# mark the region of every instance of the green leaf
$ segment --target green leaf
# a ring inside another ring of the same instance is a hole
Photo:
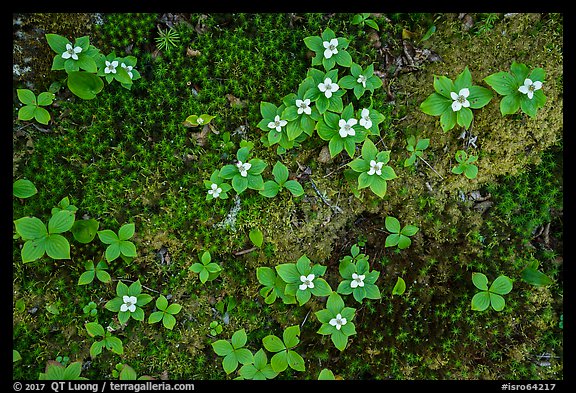
[[[463,107],[458,111],[456,112],[457,124],[463,127],[467,130],[470,126],[473,119],[473,115],[472,111],[468,108]]]
[[[274,166],[272,172],[273,175],[276,182],[280,185],[281,185],[286,182],[289,176],[289,172],[286,166],[282,163],[278,161]]]
[[[232,178],[232,186],[237,193],[240,194],[245,191],[248,187],[248,178],[246,177],[242,177],[241,175],[237,175]]]
[[[348,340],[348,337],[342,332],[338,330],[336,330],[331,334],[331,339],[336,348],[342,351],[346,348]]]
[[[260,283],[265,286],[272,287],[275,285],[276,278],[276,274],[274,270],[272,268],[268,267],[257,267],[256,272],[257,278]]]
[[[318,376],[318,380],[335,380],[335,376],[331,370],[325,368],[321,370]]]
[[[128,312],[129,316],[138,321],[144,321],[144,314],[143,310],[139,307],[136,307],[135,311],[133,312]]]
[[[14,221],[15,227],[17,232],[23,240],[31,240],[38,239],[46,237],[48,233],[46,227],[43,222],[39,219],[35,217],[23,217],[19,219]]]
[[[411,244],[411,242],[412,242],[410,238],[404,235],[400,234],[399,236],[398,243],[398,248],[400,249],[404,249],[408,248]]]
[[[168,301],[164,295],[160,295],[157,299],[155,303],[156,307],[160,310],[165,311],[168,306]]]
[[[239,363],[244,364],[249,364],[253,363],[254,359],[252,352],[246,348],[235,349],[235,354],[237,359]]]
[[[309,291],[311,291],[313,295],[321,297],[330,295],[332,292],[332,290],[328,283],[323,279],[321,278],[316,278],[314,281],[315,286]]]
[[[130,284],[130,285],[128,288],[127,295],[130,296],[136,296],[141,294],[142,290],[142,286],[140,281],[139,279]]]
[[[104,87],[104,83],[101,78],[91,73],[80,71],[73,71],[68,74],[67,83],[68,87],[72,93],[81,98],[87,100],[93,99]]]
[[[490,293],[486,291],[482,291],[474,295],[471,302],[471,309],[475,311],[483,311],[487,309],[490,304],[490,297],[491,299]]]
[[[107,248],[105,252],[105,257],[108,262],[110,262],[118,258],[119,257],[121,252],[119,242],[115,242],[117,243],[110,244]]]
[[[434,75],[433,85],[436,92],[440,96],[445,98],[447,102],[451,105],[452,100],[450,92],[456,91],[454,84],[448,77],[444,76],[440,76]]]
[[[176,324],[176,320],[174,316],[170,314],[164,314],[162,321],[164,327],[170,330],[172,330]]]
[[[119,374],[119,380],[137,380],[137,375],[134,369],[128,365],[124,364]]]
[[[116,313],[120,311],[120,308],[123,303],[124,305],[122,297],[115,297],[107,302],[104,307],[108,310]]]
[[[440,124],[443,131],[448,131],[452,129],[456,124],[457,120],[457,116],[456,111],[455,113],[449,105],[447,109],[441,114],[440,119]]]
[[[112,280],[110,275],[108,272],[101,270],[96,270],[96,276],[98,279],[100,281],[104,283],[108,283]]]
[[[263,235],[262,231],[258,228],[253,228],[249,233],[249,237],[253,244],[257,247],[261,247],[263,243]]]
[[[120,252],[125,256],[128,257],[137,257],[137,253],[135,245],[132,242],[125,240],[118,242]]]
[[[22,359],[22,358],[19,352],[18,351],[13,349],[13,363],[18,361]]]
[[[280,264],[275,266],[276,271],[283,281],[287,283],[295,283],[300,282],[300,277],[301,275],[297,269],[295,263],[288,263],[284,264]]]
[[[50,234],[46,239],[44,243],[46,254],[53,259],[70,259],[70,245],[67,239],[61,235],[57,234]]]
[[[106,339],[107,344],[106,346],[110,348],[113,352],[119,355],[120,355],[124,354],[122,341],[117,337],[113,337],[111,336]]]
[[[468,68],[468,66],[467,65],[464,69],[457,77],[454,81],[454,90],[455,92],[459,92],[462,88],[470,88],[472,84],[472,79],[471,74]]]
[[[118,236],[111,230],[103,230],[97,232],[99,239],[105,244],[110,244],[117,243],[119,240]]]
[[[83,220],[75,221],[71,229],[70,229],[76,241],[86,244],[91,242],[95,237],[98,231],[99,227],[99,222],[94,219],[89,219],[87,220]]]
[[[166,308],[166,313],[173,315],[175,315],[179,313],[181,311],[182,307],[180,304],[173,303]]]
[[[105,345],[103,340],[101,341],[97,341],[92,344],[89,350],[90,355],[92,359],[96,358],[99,354],[101,354],[103,349]]]
[[[233,333],[231,340],[231,342],[232,346],[236,349],[243,347],[246,343],[247,341],[247,337],[246,333],[244,329],[240,329]]]
[[[478,173],[478,167],[474,165],[467,165],[465,169],[464,170],[464,175],[469,179],[475,179]]]
[[[489,293],[490,303],[492,307],[495,311],[501,311],[504,309],[505,305],[505,300],[501,295],[493,293]]]
[[[509,277],[502,275],[498,277],[497,277],[489,288],[489,291],[498,294],[503,295],[507,294],[512,290],[513,286],[512,281]]]
[[[551,285],[555,282],[549,277],[535,268],[527,267],[522,270],[521,275],[522,279],[526,282],[533,285],[538,286],[546,286]]]
[[[231,372],[235,371],[238,366],[238,361],[235,354],[233,353],[229,353],[231,354],[226,355],[223,360],[222,363],[224,371],[228,374],[233,373]]]
[[[28,89],[17,89],[17,95],[20,101],[25,105],[29,105],[35,107],[36,107],[37,103],[36,95],[30,90]]]
[[[517,112],[520,108],[520,100],[521,98],[519,94],[513,94],[511,95],[504,96],[500,102],[500,110],[502,115],[513,114]]]
[[[493,96],[493,93],[488,89],[483,87],[477,86],[471,86],[469,89],[470,94],[467,98],[470,104],[470,108],[474,109],[478,109],[483,107],[489,103]]]
[[[66,210],[60,210],[51,217],[48,224],[48,232],[51,234],[63,233],[71,229],[73,225],[75,219],[75,215],[72,211]]]
[[[283,341],[278,337],[274,335],[268,335],[262,339],[263,344],[265,349],[269,351],[270,352],[278,352],[282,351],[286,349],[286,347]]]
[[[516,83],[514,77],[507,72],[501,71],[488,76],[489,77],[484,78],[484,81],[499,94],[504,96],[514,94],[517,89]]]
[[[294,348],[300,342],[299,338],[300,334],[300,328],[298,325],[294,325],[289,327],[284,330],[283,335],[283,340],[285,345],[287,349]]]
[[[385,241],[385,247],[392,247],[398,245],[401,235],[395,233],[393,234],[388,235]]]
[[[398,219],[394,217],[390,216],[387,216],[385,220],[385,226],[387,230],[393,233],[400,233],[401,229],[400,223]]]
[[[95,322],[90,322],[85,324],[85,327],[88,333],[91,337],[95,337],[100,336],[104,337],[105,335],[105,329],[99,323]]]
[[[291,350],[287,352],[287,362],[289,367],[297,371],[305,371],[305,366],[304,359],[296,352],[292,350]]]
[[[397,280],[397,281],[392,291],[392,295],[401,295],[405,292],[406,288],[406,286],[405,282],[402,277],[398,277]]]
[[[272,356],[271,361],[271,366],[274,371],[278,373],[282,372],[288,368],[287,356],[287,352],[285,351],[281,351],[283,352],[279,352]]]
[[[419,228],[415,226],[411,225],[406,225],[401,231],[400,233],[406,236],[412,236],[418,232]]]
[[[88,284],[92,282],[95,276],[95,272],[94,270],[90,270],[82,273],[78,281],[78,285],[84,285]]]
[[[229,341],[223,340],[219,340],[211,344],[215,353],[219,356],[226,356],[233,352],[235,350],[232,346]]]
[[[18,119],[21,120],[25,121],[30,120],[35,117],[37,107],[36,106],[26,105],[28,106],[21,107],[18,112]]]
[[[475,286],[479,289],[484,291],[488,290],[488,285],[487,287],[488,279],[483,273],[472,272],[472,281]]]
[[[302,195],[304,194],[304,190],[301,184],[296,180],[288,180],[284,185],[284,187],[290,191],[293,195],[297,197]]]
[[[121,240],[127,240],[131,238],[134,235],[135,231],[135,224],[133,223],[127,223],[129,224],[125,224],[119,229],[118,234],[118,239]]]
[[[428,40],[436,31],[436,26],[434,25],[432,25],[426,32],[420,40],[420,42]]]
[[[157,312],[152,312],[149,316],[148,320],[148,324],[152,324],[157,323],[163,319],[165,313],[161,311],[155,311]]]

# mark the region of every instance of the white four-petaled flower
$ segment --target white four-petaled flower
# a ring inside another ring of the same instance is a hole
[[[131,80],[133,78],[133,74],[132,71],[133,67],[128,65],[128,67],[125,63],[121,63],[121,67],[125,69],[127,72]]]
[[[82,48],[78,46],[74,47],[69,43],[67,43],[66,46],[66,51],[62,54],[62,58],[67,59],[71,58],[74,60],[78,60],[78,56],[77,54],[82,52]]]
[[[198,118],[196,119],[198,120],[196,120],[198,124],[202,124],[204,123],[204,119],[200,117]]]
[[[383,162],[376,162],[375,160],[371,160],[370,163],[370,169],[367,173],[369,174],[367,175],[375,175],[373,174],[381,175],[382,172],[381,171],[383,164]]]
[[[331,98],[333,92],[337,91],[339,88],[338,84],[332,82],[331,78],[326,78],[323,83],[318,84],[318,89],[322,92],[324,93],[327,98]]]
[[[107,74],[111,73],[116,74],[116,68],[118,65],[118,61],[114,60],[115,61],[110,62],[106,60],[105,63],[106,66],[104,70],[105,74]]]
[[[352,118],[347,121],[343,119],[339,119],[339,128],[340,126],[339,135],[343,138],[344,138],[348,136],[355,136],[355,129],[352,127],[358,123],[357,119]]]
[[[249,163],[243,163],[240,161],[238,161],[238,163],[236,165],[242,177],[247,177],[247,171],[251,168],[251,164]]]
[[[135,312],[137,299],[135,296],[130,296],[124,295],[123,298],[123,303],[120,308],[120,311],[124,312],[128,311],[131,312]]]
[[[337,47],[338,43],[338,39],[334,38],[329,41],[324,41],[323,43],[324,49],[325,47],[324,53],[324,57],[328,59],[332,57],[332,55],[334,55],[338,53]]]
[[[528,98],[532,99],[535,91],[541,89],[542,85],[542,81],[534,81],[534,83],[531,79],[527,78],[526,78],[523,85],[518,88],[518,92],[519,91],[524,94],[527,94]]]
[[[346,324],[347,322],[346,318],[344,318],[340,315],[342,314],[337,314],[335,318],[332,318],[329,322],[330,325],[335,326],[337,330],[340,330],[342,326]]]
[[[365,277],[365,275],[358,275],[357,273],[353,273],[352,275],[352,279],[353,279],[350,284],[351,288],[362,287],[364,286],[364,282],[363,281]]]
[[[314,284],[313,281],[315,277],[315,275],[311,273],[307,276],[302,275],[300,278],[302,284],[299,285],[299,289],[301,290],[305,290],[308,288],[314,288]]]
[[[366,83],[367,79],[364,75],[360,74],[357,80],[358,83],[362,84],[365,89],[366,87]]]
[[[274,121],[268,123],[268,128],[273,129],[274,129],[278,132],[281,132],[282,127],[286,125],[287,123],[287,121],[285,120],[281,120],[279,115],[276,115]]]
[[[450,94],[452,99],[454,100],[452,104],[452,109],[454,112],[458,111],[463,107],[469,107],[470,105],[469,101],[467,99],[470,93],[468,88],[464,88],[459,91],[459,93],[451,92]]]
[[[370,113],[368,109],[367,108],[363,108],[361,112],[361,117],[359,121],[359,124],[367,129],[370,129],[372,126],[372,121],[370,117],[369,118]]]
[[[208,190],[208,194],[212,195],[214,199],[215,198],[218,198],[222,190],[216,183],[213,183],[210,190]]]
[[[295,103],[298,109],[297,112],[299,114],[306,113],[304,114],[310,115],[311,113],[310,103],[310,99],[300,100],[301,99],[296,99]]]

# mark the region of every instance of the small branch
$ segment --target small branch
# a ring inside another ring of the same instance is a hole
[[[132,283],[136,282],[134,280],[126,279],[118,279],[114,278],[113,281],[126,281]],[[160,292],[150,288],[143,285],[142,284],[142,288],[146,289],[153,292],[160,294]]]
[[[234,252],[233,255],[238,256],[246,254],[251,252],[257,249],[257,247],[251,247],[253,248],[242,250],[243,251]]]
[[[300,326],[301,330],[303,326],[307,319],[309,315],[312,310],[310,308],[309,310]]]
[[[336,212],[341,213],[343,212],[343,210],[337,206],[332,206],[326,199],[318,189],[312,179],[309,179],[314,189],[318,195],[327,206],[328,206]]]
[[[425,160],[421,157],[419,157],[426,165],[434,171],[434,173],[436,173],[443,181],[444,179],[426,160]]]

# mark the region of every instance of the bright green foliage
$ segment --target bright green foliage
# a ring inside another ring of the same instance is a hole
[[[117,234],[110,230],[103,230],[96,232],[103,244],[108,244],[105,254],[106,259],[109,263],[122,255],[127,258],[133,258],[137,256],[135,244],[128,240],[128,239],[132,238],[135,232],[135,223],[129,223],[121,226]]]
[[[105,348],[121,356],[124,353],[122,341],[119,338],[112,336],[111,332],[110,332],[97,322],[90,322],[85,324],[85,327],[88,333],[92,337],[102,337],[102,340],[96,341],[91,345],[90,350],[90,355],[92,359],[101,354],[103,349]]]
[[[385,151],[379,152],[375,145],[370,139],[366,139],[363,144],[361,157],[356,158],[348,164],[355,172],[359,172],[358,181],[358,189],[368,188],[382,199],[386,195],[387,187],[387,181],[397,178],[397,176],[393,168],[387,165],[390,159],[390,151]]]
[[[264,287],[260,289],[260,295],[263,297],[266,304],[273,304],[278,297],[286,304],[296,304],[296,299],[294,295],[287,294],[285,291],[286,287],[286,282],[278,275],[277,275],[275,270],[269,267],[258,267],[256,270],[257,279]]]
[[[289,176],[288,168],[282,163],[278,161],[274,166],[272,172],[275,180],[270,180],[264,183],[264,189],[259,192],[262,195],[269,198],[275,197],[281,190],[285,188],[293,195],[297,197],[303,195],[304,191],[300,183],[296,180],[288,180]]]
[[[19,198],[25,199],[30,197],[34,195],[38,192],[34,184],[30,181],[26,179],[18,179],[13,184],[13,196]]]
[[[46,225],[39,219],[35,217],[24,217],[14,221],[17,233],[25,242],[21,251],[22,261],[26,263],[34,261],[42,257],[46,253],[51,259],[70,259],[70,245],[67,239],[60,234],[71,229],[75,219],[75,215],[73,211],[64,210],[54,213],[48,223],[48,229],[46,229]]]
[[[324,275],[326,271],[326,267],[319,264],[313,264],[306,255],[302,255],[296,263],[288,263],[277,265],[275,268],[277,273],[286,284],[285,290],[285,294],[295,296],[300,306],[309,301],[312,295],[320,297],[329,295],[332,291],[329,285],[324,279],[319,277]]]
[[[49,46],[56,54],[53,60],[52,70],[64,70],[68,73],[75,72],[83,70],[89,73],[97,73],[97,67],[95,57],[100,51],[90,44],[89,36],[78,37],[73,44],[66,38],[57,34],[46,34],[45,36]]]
[[[137,373],[132,367],[127,364],[120,363],[116,365],[115,369],[112,372],[113,377],[117,378],[120,380],[155,380],[151,376],[145,375],[138,377]]]
[[[392,233],[386,237],[385,243],[385,247],[392,247],[396,246],[400,249],[404,249],[408,248],[411,244],[410,236],[412,236],[418,232],[419,228],[413,225],[407,225],[402,228],[397,218],[391,216],[387,216],[385,220],[385,228]]]
[[[526,267],[522,270],[521,275],[522,280],[530,284],[537,286],[548,286],[553,284],[555,281],[540,271],[538,270],[539,264],[539,260],[533,259],[535,260],[530,261]]]
[[[378,31],[379,31],[379,27],[375,20],[371,19],[371,13],[358,13],[353,16],[351,22],[352,25],[357,25],[362,28],[366,25]]]
[[[512,290],[513,286],[512,280],[508,276],[501,275],[494,280],[490,287],[488,287],[488,278],[482,273],[473,272],[472,275],[472,282],[481,292],[476,293],[473,297],[471,303],[471,309],[477,311],[485,311],[490,305],[496,311],[502,311],[505,306],[505,301],[502,295],[508,294]]]
[[[345,49],[349,46],[349,41],[345,38],[336,36],[333,30],[327,28],[322,32],[321,36],[311,36],[304,38],[305,45],[311,50],[315,52],[315,55],[312,59],[312,65],[314,66],[322,64],[327,71],[332,69],[337,64],[344,67],[351,67],[352,61],[350,54]],[[337,40],[337,44],[333,46],[337,53],[331,53],[327,56],[327,50],[334,41],[332,40]]]
[[[359,120],[358,124],[366,130],[369,131],[368,135],[380,136],[380,132],[379,125],[385,120],[385,116],[376,110],[375,110],[372,105],[366,108],[358,109],[356,116]]]
[[[305,371],[305,366],[303,358],[293,349],[299,344],[300,328],[298,325],[288,327],[284,330],[282,339],[274,335],[269,335],[263,338],[262,342],[266,350],[275,354],[271,357],[271,366],[274,372],[279,373],[285,370],[289,367],[297,371]]]
[[[200,261],[202,262],[196,262],[190,266],[189,270],[195,273],[199,274],[200,281],[204,284],[208,281],[214,280],[220,273],[223,269],[218,264],[212,261],[211,255],[209,251],[205,251],[202,255]]]
[[[236,298],[231,295],[227,295],[224,299],[219,300],[215,305],[215,307],[223,317],[224,318],[233,310],[234,310],[237,304]]]
[[[107,264],[103,261],[98,262],[98,264],[94,267],[94,262],[90,260],[85,263],[85,267],[86,271],[79,276],[78,285],[85,285],[91,283],[95,277],[100,281],[104,283],[108,283],[112,281],[109,273],[105,270],[108,268]]]
[[[236,156],[238,162],[234,165],[225,165],[220,171],[220,177],[227,179],[232,179],[232,186],[237,193],[239,194],[243,193],[246,189],[250,189],[259,191],[264,189],[264,184],[261,173],[263,172],[267,165],[265,161],[257,158],[249,159],[250,155],[250,149],[247,145],[239,149]],[[249,164],[248,167],[244,164]]]
[[[85,315],[88,315],[94,317],[96,316],[98,312],[96,303],[92,301],[90,301],[87,305],[83,307],[83,311]]]
[[[223,340],[219,340],[211,344],[215,353],[219,356],[225,357],[222,362],[224,371],[229,374],[235,371],[240,363],[241,364],[246,365],[254,363],[254,357],[251,351],[244,347],[247,341],[247,336],[244,329],[241,329],[233,333],[231,341]]]
[[[262,120],[256,125],[262,130],[268,132],[267,137],[267,141],[270,146],[277,144],[285,149],[289,149],[293,147],[297,136],[293,134],[289,135],[287,131],[288,120],[283,118],[283,114],[286,108],[286,104],[283,104],[278,107],[271,103],[264,101],[260,103],[260,112],[262,116]]]
[[[252,380],[260,380],[273,379],[279,374],[273,370],[272,366],[268,364],[268,360],[265,352],[260,348],[253,357],[253,363],[243,365],[239,370],[239,374],[243,379]]]
[[[288,122],[286,126],[286,133],[289,140],[294,140],[299,143],[308,136],[312,136],[317,122],[321,117],[316,106],[311,103],[310,99],[305,98],[306,92],[315,86],[313,78],[307,77],[300,84],[296,94],[290,93],[283,98],[283,103],[285,108],[280,117]]]
[[[205,186],[208,190],[206,197],[207,201],[218,198],[223,199],[228,199],[228,193],[232,188],[229,184],[224,182],[219,170],[215,170],[211,175],[210,180],[204,180],[203,182]],[[213,185],[217,185],[215,189]]]
[[[98,69],[97,75],[104,78],[108,84],[115,80],[119,82],[124,87],[128,88],[132,85],[133,81],[140,78],[140,74],[133,68],[138,60],[133,56],[129,56],[125,58],[121,58],[116,56],[115,52],[112,52],[106,56],[100,53],[97,57],[96,62]]]
[[[340,274],[344,280],[341,281],[337,289],[337,293],[344,295],[353,294],[354,299],[360,303],[366,298],[371,299],[380,299],[381,295],[379,289],[375,283],[379,277],[380,271],[369,271],[368,255],[360,254],[358,246],[356,244],[351,247],[351,256],[347,255],[340,261],[339,270]]]
[[[263,242],[263,235],[262,231],[258,228],[252,228],[249,233],[249,237],[251,241],[255,246],[259,248],[262,246]]]
[[[174,316],[180,312],[183,306],[175,303],[168,305],[168,301],[165,296],[161,295],[156,299],[156,308],[160,311],[155,311],[149,315],[148,322],[150,324],[156,323],[162,321],[165,328],[172,330],[176,324],[176,320]]]
[[[221,324],[217,321],[212,321],[209,326],[210,330],[210,334],[213,336],[217,336],[219,334],[223,331],[223,328]]]
[[[478,156],[468,155],[464,150],[458,150],[455,155],[455,158],[458,164],[452,168],[452,173],[457,174],[463,174],[469,179],[473,179],[477,176],[478,172],[478,167],[472,163],[478,160]]]
[[[318,376],[318,380],[334,380],[336,379],[334,373],[329,369],[325,368],[321,370]]]
[[[156,47],[159,51],[164,50],[168,50],[176,47],[180,40],[179,33],[172,27],[162,30],[158,25],[158,37],[155,37]]]
[[[320,310],[314,313],[318,320],[322,325],[317,332],[322,335],[331,335],[331,339],[336,348],[342,351],[346,348],[348,342],[348,338],[356,333],[355,327],[352,321],[354,317],[356,308],[346,307],[342,298],[338,293],[332,292],[329,296],[326,305],[326,309]]]
[[[21,355],[20,355],[19,351],[13,349],[13,363],[14,363],[22,359]]]
[[[80,377],[82,370],[82,362],[79,361],[71,363],[66,368],[62,364],[55,361],[48,361],[46,368],[44,373],[39,373],[38,380],[88,380],[88,378]]]
[[[428,138],[424,139],[417,139],[413,136],[407,137],[407,144],[406,148],[409,153],[410,151],[410,156],[406,159],[404,163],[404,167],[410,166],[414,164],[417,158],[421,158],[424,150],[428,148],[430,141]]]
[[[403,278],[402,277],[398,277],[395,286],[394,286],[392,291],[392,295],[401,295],[405,292],[406,288],[406,284]]]
[[[200,116],[196,115],[191,115],[186,118],[184,124],[186,126],[196,127],[206,125],[210,123],[213,118],[215,118],[216,117],[211,115],[205,114],[201,114]]]
[[[118,319],[121,324],[126,324],[131,317],[138,321],[144,321],[144,312],[141,307],[149,303],[153,298],[147,294],[142,294],[142,286],[139,279],[128,286],[121,281],[118,282],[116,289],[116,297],[112,299],[105,304],[105,308],[110,311],[118,313]],[[135,305],[134,312],[125,306]],[[133,298],[136,298],[136,303],[132,302]]]
[[[341,78],[339,84],[343,89],[352,89],[356,98],[359,99],[367,91],[373,93],[375,89],[382,87],[383,83],[380,77],[374,74],[374,66],[372,63],[363,70],[361,66],[353,62],[350,68],[351,75],[347,75]]]
[[[18,109],[18,119],[23,121],[34,119],[40,123],[47,125],[51,118],[49,112],[41,106],[47,106],[51,105],[55,97],[54,93],[48,92],[43,92],[37,97],[30,89],[17,89],[17,95],[19,99],[24,105],[24,106]]]
[[[325,73],[315,68],[309,68],[306,79],[310,78],[311,82],[305,82],[309,88],[304,94],[304,99],[309,99],[311,102],[316,104],[315,106],[319,114],[322,115],[328,111],[339,113],[341,113],[344,107],[342,98],[345,94],[345,90],[338,86],[338,89],[332,89],[329,94],[320,90],[319,86],[327,83],[327,82],[338,85],[338,69],[334,69]]]
[[[63,197],[65,198],[61,199],[57,206],[52,208],[51,210],[51,214],[53,215],[62,210],[65,210],[70,211],[75,213],[78,210],[76,206],[71,204],[68,197]]]
[[[434,75],[434,86],[435,92],[433,93],[421,103],[420,108],[424,113],[434,116],[440,116],[440,124],[443,130],[447,131],[453,128],[457,124],[468,130],[473,120],[473,113],[471,109],[478,109],[483,107],[489,103],[494,94],[487,88],[472,85],[472,77],[467,65],[454,81],[445,76]],[[464,105],[458,106],[459,109],[454,110],[453,107],[455,100],[455,96],[460,96],[466,99],[468,106]]]
[[[341,115],[329,112],[324,113],[324,117],[318,121],[317,130],[319,136],[322,140],[329,141],[329,149],[331,157],[334,157],[344,149],[352,159],[356,151],[356,144],[364,141],[367,136],[367,131],[364,127],[360,126],[354,116],[354,109],[351,102],[344,109]]]
[[[483,80],[499,94],[503,96],[500,105],[500,110],[503,116],[516,113],[520,109],[525,113],[531,117],[535,117],[537,110],[545,105],[547,99],[541,88],[545,81],[546,73],[542,68],[536,68],[530,72],[528,68],[525,64],[513,62],[510,68],[510,72],[501,71],[488,76]],[[527,91],[524,94],[520,89]],[[525,82],[527,82],[524,89]]]
[[[76,241],[86,244],[91,242],[95,237],[98,231],[99,227],[99,222],[94,219],[82,219],[74,222],[74,224],[70,230],[72,233]]]
[[[95,98],[102,90],[104,86],[104,82],[96,74],[80,71],[73,71],[75,72],[70,72],[67,78],[67,85],[70,91],[79,97],[85,100],[90,100]]]

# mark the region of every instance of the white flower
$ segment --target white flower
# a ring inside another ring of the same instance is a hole
[[[334,55],[338,53],[337,47],[338,43],[338,39],[334,38],[329,41],[325,41],[324,40],[323,45],[325,49],[324,53],[324,57],[328,59],[332,57],[332,55]]]
[[[115,61],[110,62],[106,60],[105,63],[106,66],[104,70],[105,74],[111,73],[115,74],[117,71],[116,72],[116,68],[118,65],[118,61],[115,60]]]
[[[208,190],[208,194],[212,195],[214,199],[215,198],[218,198],[222,190],[217,184],[213,183],[210,190]]]
[[[66,46],[66,51],[62,54],[62,58],[67,59],[71,58],[74,60],[78,60],[78,56],[77,54],[82,52],[82,48],[78,46],[74,47],[69,43],[67,43]]]
[[[454,92],[450,93],[452,99],[454,100],[452,104],[452,109],[454,112],[458,111],[463,107],[469,107],[470,105],[469,101],[467,99],[470,93],[468,88],[462,88],[458,94]]]
[[[121,67],[124,68],[127,72],[131,80],[133,77],[133,73],[131,72],[133,68],[132,66],[128,66],[124,64],[126,63],[121,63]]]
[[[310,99],[306,99],[304,100],[297,99],[295,103],[298,108],[297,113],[300,114],[304,113],[310,116],[311,112],[310,103]]]
[[[359,124],[367,129],[370,129],[372,126],[372,121],[369,116],[369,114],[370,114],[368,109],[364,108],[361,112],[361,119],[359,120]]]
[[[302,275],[300,278],[300,279],[302,282],[303,283],[299,285],[299,289],[301,290],[305,290],[308,288],[314,288],[314,284],[313,281],[315,277],[315,275],[314,274],[310,274],[307,276]]]
[[[326,97],[329,98],[331,97],[333,92],[337,91],[340,88],[337,84],[332,82],[331,78],[326,78],[323,83],[318,84],[318,89],[325,94]]]
[[[363,75],[361,73],[357,80],[358,83],[362,84],[364,88],[366,88],[366,84],[367,78]]]
[[[352,118],[347,121],[343,119],[339,119],[339,126],[340,128],[339,133],[342,138],[344,138],[348,136],[355,136],[355,131],[353,127],[353,126],[357,124],[357,120]]]
[[[200,117],[196,119],[197,123],[198,124],[203,124],[204,120],[204,119]]]
[[[541,89],[542,85],[542,81],[533,81],[527,77],[524,82],[524,85],[519,87],[518,90],[519,91],[524,94],[527,94],[528,98],[531,99],[533,98],[534,91]]]
[[[287,124],[287,121],[285,120],[281,120],[279,115],[276,115],[274,121],[268,123],[268,128],[272,129],[276,129],[277,132],[281,132],[281,128]]]
[[[238,163],[236,165],[242,177],[247,177],[247,171],[251,168],[251,164],[249,163],[243,163],[240,161],[238,161]]]
[[[364,282],[363,281],[365,277],[365,275],[359,275],[355,273],[353,273],[352,276],[353,279],[350,284],[351,288],[362,287],[364,286]]]
[[[128,311],[131,312],[135,312],[137,299],[135,296],[130,296],[124,295],[123,298],[123,303],[120,308],[120,311],[124,312]]]
[[[370,169],[367,173],[369,174],[367,175],[375,175],[373,174],[381,175],[382,172],[381,171],[383,164],[383,162],[376,162],[375,160],[371,160],[370,163]]]
[[[341,330],[341,326],[345,325],[347,322],[346,318],[344,318],[340,315],[342,314],[337,314],[335,318],[332,318],[329,322],[330,325],[335,326],[337,330]]]

